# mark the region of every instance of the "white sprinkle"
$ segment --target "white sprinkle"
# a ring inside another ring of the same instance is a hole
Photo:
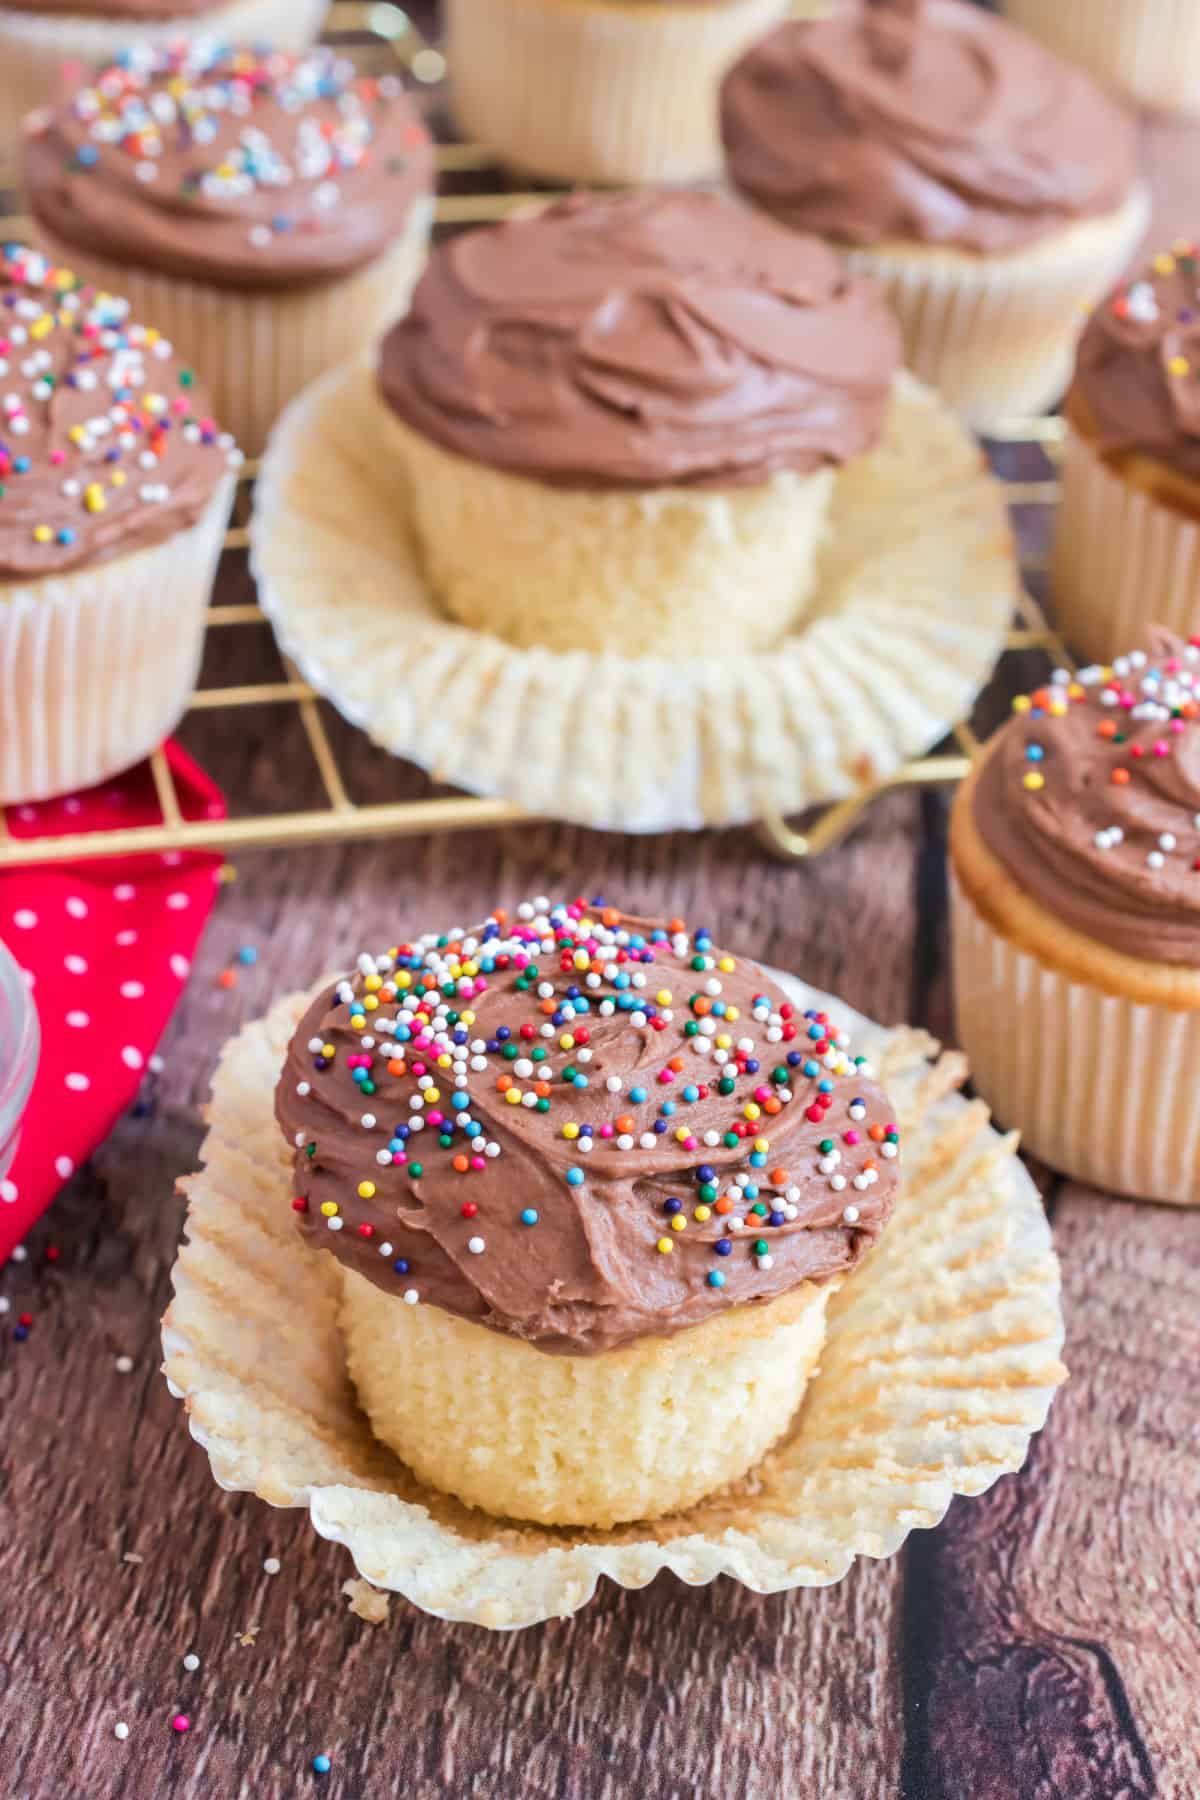
[[[329,1230],[336,1233],[341,1231],[344,1227],[344,1220],[339,1216],[332,1216],[327,1219],[327,1226]]]
[[[130,1727],[125,1721],[119,1721],[114,1724],[113,1730],[113,1734],[116,1739],[123,1742],[128,1739],[130,1732]]]
[[[194,1653],[187,1653],[182,1660],[182,1667],[189,1672],[194,1672],[200,1668],[200,1657]]]
[[[830,1179],[830,1185],[833,1190],[839,1192],[844,1190],[847,1184],[847,1180],[845,1176],[840,1174],[834,1174]]]
[[[1177,840],[1174,834],[1168,832],[1160,835],[1158,841],[1159,848],[1167,853],[1175,850],[1177,846]]]
[[[486,1247],[485,1240],[481,1237],[473,1237],[468,1240],[467,1248],[471,1254],[478,1255],[483,1253]]]
[[[131,1372],[134,1366],[133,1359],[127,1355],[120,1355],[115,1360],[115,1365],[116,1371],[122,1374],[127,1374]]]
[[[852,1205],[845,1207],[842,1215],[844,1222],[848,1224],[854,1224],[859,1220],[860,1216],[859,1207]]]
[[[418,1303],[419,1295],[417,1290],[410,1288],[404,1292],[403,1297],[404,1302],[410,1305],[414,1305]]]
[[[308,1096],[311,1092],[311,1084],[306,1081],[297,1082],[296,1089],[297,1095],[303,1098]]]
[[[385,1242],[378,1246],[378,1253],[384,1257],[391,1257],[393,1253],[393,1245],[389,1242]]]
[[[272,1556],[265,1559],[263,1563],[263,1569],[265,1573],[272,1576],[278,1573],[281,1567],[281,1561],[276,1557]]]

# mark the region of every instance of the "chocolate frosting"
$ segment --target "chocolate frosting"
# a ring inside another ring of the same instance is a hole
[[[211,419],[205,394],[160,333],[129,320],[127,303],[85,286],[32,251],[10,246],[0,252],[0,579],[51,575],[160,542],[196,521],[240,453]]]
[[[1074,680],[1063,670],[1049,686],[1017,702],[1018,712],[1002,729],[982,764],[974,795],[974,820],[984,841],[1024,891],[1047,910],[1091,939],[1140,959],[1200,969],[1200,635],[1188,642],[1156,628],[1144,648],[1118,660],[1109,671],[1090,667]]]
[[[1160,253],[1138,277],[1122,282],[1094,312],[1082,334],[1068,412],[1109,453],[1144,452],[1191,479],[1200,480],[1200,275],[1195,244],[1178,244],[1173,251]]]
[[[726,956],[677,920],[661,927],[580,902],[554,908],[541,896],[516,914],[358,959],[357,971],[312,1002],[291,1043],[276,1096],[276,1117],[295,1154],[295,1208],[304,1237],[398,1298],[429,1303],[552,1352],[596,1353],[645,1335],[667,1335],[735,1306],[754,1305],[851,1269],[883,1228],[897,1191],[897,1136],[887,1099],[823,1013],[800,1015],[754,963]]]
[[[641,192],[618,196],[570,196],[536,216],[457,236],[434,252],[407,313],[381,347],[380,380],[385,399],[405,422],[452,452],[548,483],[606,488],[761,483],[777,470],[810,471],[860,455],[877,443],[901,350],[897,327],[873,285],[849,275],[819,241],[797,238],[711,192]]]
[[[347,60],[324,48],[301,57],[222,46],[211,39],[157,48],[139,44],[65,103],[32,116],[23,144],[24,178],[32,212],[61,242],[136,266],[217,285],[254,290],[294,289],[334,279],[375,259],[401,230],[418,198],[432,190],[434,152],[397,78],[361,79]]]
[[[786,224],[857,245],[899,239],[986,253],[1015,250],[1079,219],[1115,210],[1127,199],[1137,174],[1134,118],[1086,76],[995,16],[960,0],[928,0],[920,8],[853,5],[826,20],[786,22],[750,49],[729,71],[720,94],[722,132],[732,181]]]

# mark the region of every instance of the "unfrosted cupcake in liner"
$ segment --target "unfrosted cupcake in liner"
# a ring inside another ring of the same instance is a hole
[[[1004,1126],[1017,1127],[1027,1148],[1064,1174],[1132,1197],[1200,1204],[1200,681],[1200,641],[1157,631],[1110,667],[1058,673],[1047,687],[1021,700],[955,798],[950,835],[955,990],[959,1034],[978,1089]]]
[[[90,785],[142,759],[170,732],[186,708],[199,664],[209,592],[231,506],[239,451],[213,421],[205,392],[163,334],[136,321],[126,301],[98,292],[33,252],[10,247],[0,253],[0,365],[3,393],[0,427],[0,804],[32,800]]]
[[[1067,59],[1086,67],[1094,76],[1146,106],[1169,111],[1200,112],[1200,7],[1195,0],[1006,0],[1007,15]]]
[[[825,1011],[800,1012],[754,963],[728,955],[677,919],[659,927],[583,901],[553,907],[542,897],[471,931],[456,928],[358,957],[355,973],[317,994],[294,1035],[276,1095],[276,1116],[293,1152],[296,1222],[313,1249],[331,1251],[341,1266],[341,1324],[352,1378],[375,1431],[423,1481],[491,1514],[554,1524],[606,1525],[680,1509],[740,1477],[787,1430],[821,1350],[827,1301],[884,1229],[898,1187],[898,1133],[889,1101]]]
[[[1081,338],[1074,379],[1067,398],[1061,498],[1054,538],[1052,582],[1056,621],[1070,643],[1088,658],[1108,660],[1139,638],[1153,621],[1185,634],[1200,628],[1200,271],[1195,243],[1181,242],[1159,255],[1137,276],[1120,284],[1094,312]]]
[[[717,118],[718,81],[739,53],[786,13],[786,0],[447,0],[446,17],[452,105],[461,132],[486,144],[504,164],[552,182],[610,184],[701,180],[718,174],[721,160]]]
[[[900,0],[877,7],[860,0],[826,19],[785,23],[746,53],[723,83],[721,119],[729,174],[736,187],[788,226],[817,233],[844,247],[851,266],[880,280],[903,323],[907,365],[939,389],[979,430],[1011,415],[1041,411],[1059,398],[1067,383],[1083,305],[1100,297],[1126,265],[1147,227],[1148,200],[1137,179],[1135,120],[1085,75],[992,15],[961,0]]]
[[[423,259],[432,215],[433,152],[426,132],[395,77],[367,79],[333,51],[318,49],[303,57],[201,41],[156,49],[139,45],[52,110],[33,115],[23,141],[24,177],[38,243],[54,258],[70,262],[90,279],[123,293],[205,371],[219,413],[250,455],[258,452],[282,407],[314,378],[370,343],[404,308]]]
[[[607,648],[623,657],[753,650],[773,644],[804,615],[837,468],[874,448],[881,439],[900,352],[898,328],[873,284],[846,272],[832,252],[714,194],[658,192],[608,197],[573,195],[538,215],[458,237],[436,249],[406,315],[384,339],[379,358],[385,435],[410,488],[416,534],[431,584],[456,619],[515,644],[558,650]]]
[[[22,117],[33,108],[62,97],[64,80],[89,65],[99,67],[112,62],[135,42],[159,44],[198,35],[230,41],[264,43],[281,50],[302,51],[320,35],[329,0],[5,0],[0,6],[0,132],[10,140],[16,136]]]

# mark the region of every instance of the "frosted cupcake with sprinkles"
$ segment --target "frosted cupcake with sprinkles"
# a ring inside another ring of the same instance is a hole
[[[146,756],[176,724],[187,704],[198,667],[209,592],[230,509],[240,452],[214,419],[203,385],[163,332],[138,321],[126,301],[97,291],[36,253],[9,246],[0,260],[0,804],[38,799],[92,784]]]
[[[139,45],[93,76],[66,101],[30,118],[23,142],[23,173],[38,243],[54,258],[70,262],[91,280],[128,295],[139,313],[156,318],[185,353],[206,369],[218,410],[249,454],[258,453],[279,410],[304,386],[348,355],[362,351],[403,310],[423,259],[432,211],[433,157],[428,135],[395,77],[364,79],[346,59],[322,48],[302,57],[203,40],[157,48]]]
[[[1200,640],[1155,629],[1133,650],[1108,665],[1058,673],[1045,687],[1023,697],[955,799],[950,837],[958,1029],[978,1088],[1003,1125],[1018,1128],[1027,1147],[1057,1170],[1118,1193],[1192,1205],[1200,1203],[1200,782]]]
[[[294,1157],[293,1205],[302,1237],[341,1265],[343,1332],[351,1375],[375,1431],[423,1481],[491,1514],[547,1523],[603,1526],[683,1508],[744,1474],[789,1427],[821,1349],[828,1299],[875,1242],[891,1213],[899,1178],[899,1133],[889,1100],[827,1011],[797,1008],[755,964],[722,952],[705,930],[632,919],[605,905],[538,899],[482,923],[359,955],[354,971],[314,997],[293,1038],[276,1096],[276,1117]]]

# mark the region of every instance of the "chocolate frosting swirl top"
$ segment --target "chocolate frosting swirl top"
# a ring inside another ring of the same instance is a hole
[[[857,456],[877,443],[900,354],[898,330],[875,287],[846,273],[825,245],[792,235],[713,193],[646,191],[618,196],[570,196],[536,216],[457,236],[434,252],[406,314],[381,347],[380,380],[385,399],[406,423],[452,452],[548,483],[606,488],[761,483],[777,470],[810,471]]]
[[[1135,120],[1086,75],[989,13],[959,0],[928,0],[922,7],[881,9],[857,3],[827,19],[784,23],[748,51],[724,78],[720,117],[730,173],[736,184],[784,223],[855,245],[899,239],[986,253],[1019,249],[1078,219],[1114,211],[1127,199],[1136,178]]]
[[[203,391],[159,332],[129,320],[127,303],[84,286],[68,271],[55,269],[33,251],[11,246],[0,252],[0,579],[49,576],[160,542],[196,521],[241,453],[211,419]]]
[[[1157,628],[1146,645],[1105,669],[1088,668],[1075,679],[1060,670],[1050,685],[1016,702],[1017,715],[1003,727],[980,768],[974,796],[974,819],[982,839],[1027,894],[1065,923],[1098,942],[1140,959],[1200,969],[1200,634],[1189,642]]]
[[[1084,431],[1110,453],[1141,452],[1158,459],[1179,473],[1200,481],[1200,275],[1195,244],[1180,244],[1158,255],[1138,277],[1122,282],[1092,315],[1081,338],[1068,411]]]
[[[24,178],[34,219],[76,249],[187,279],[252,290],[293,289],[332,280],[373,260],[401,230],[415,202],[432,188],[433,154],[428,135],[394,77],[368,81],[332,50],[318,49],[304,56],[226,47],[210,39],[156,47],[139,43],[65,103],[30,116],[23,145]]]
[[[677,919],[658,927],[582,901],[555,908],[542,896],[506,917],[359,958],[357,971],[312,1002],[291,1044],[276,1095],[276,1115],[295,1156],[295,1209],[306,1238],[403,1300],[428,1303],[554,1352],[597,1353],[644,1335],[666,1335],[732,1307],[768,1302],[805,1281],[829,1279],[853,1267],[886,1223],[898,1183],[898,1138],[887,1099],[824,1012],[801,1015],[755,964],[720,953],[704,931],[689,935]]]

